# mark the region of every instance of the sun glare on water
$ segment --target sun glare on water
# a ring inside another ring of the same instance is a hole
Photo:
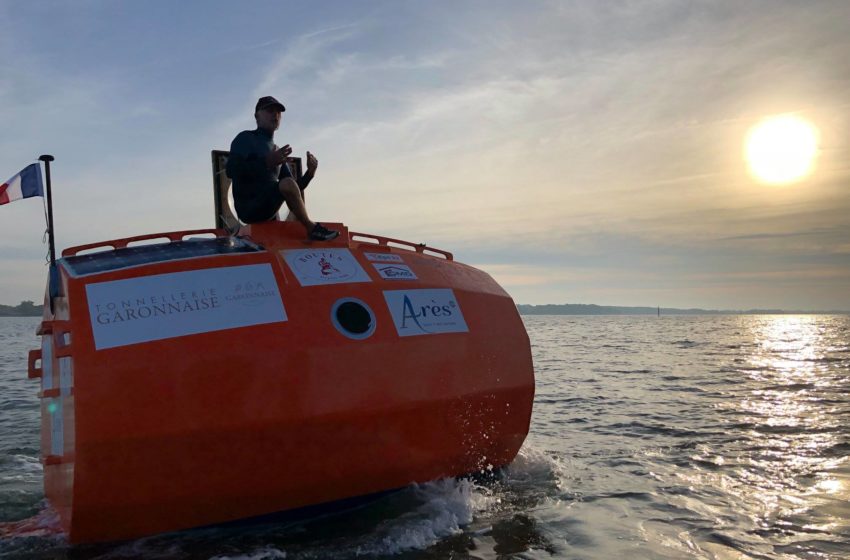
[[[745,157],[751,174],[760,182],[778,185],[792,183],[809,175],[813,168],[818,149],[818,131],[811,122],[793,115],[779,115],[765,119],[750,129],[745,142]]]

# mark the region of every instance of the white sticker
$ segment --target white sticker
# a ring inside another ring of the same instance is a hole
[[[96,350],[240,327],[286,321],[287,317],[271,264],[261,264],[214,268],[173,273],[91,284],[86,285],[90,317]]]
[[[420,290],[402,290],[384,291],[384,296],[399,336],[407,336],[442,333],[469,332],[459,305],[451,289],[422,289]]]
[[[73,363],[71,357],[60,357],[58,360],[59,364],[60,380],[59,386],[62,394],[66,395],[70,394],[70,391],[73,386]]]
[[[369,261],[378,262],[387,262],[402,263],[404,262],[401,256],[396,254],[386,253],[379,253],[365,252],[364,254]]]
[[[42,335],[42,357],[41,361],[42,365],[42,390],[52,389],[53,385],[52,369],[53,339],[53,333]]]
[[[373,265],[383,279],[394,280],[417,280],[418,278],[408,266],[403,264],[379,263],[374,263]]]
[[[62,399],[58,398],[47,399],[47,411],[50,416],[50,431],[51,435],[50,452],[51,455],[63,455],[64,451],[64,423],[62,407]]]
[[[369,276],[349,250],[344,248],[332,248],[328,249],[303,249],[282,251],[282,255],[290,268],[302,286],[309,286],[364,282],[371,282]]]

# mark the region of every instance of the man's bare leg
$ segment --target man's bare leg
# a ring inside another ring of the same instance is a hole
[[[286,217],[285,217],[284,221],[289,222],[294,222],[298,220],[293,212],[287,211]],[[306,200],[305,191],[299,187],[302,199],[306,208]]]
[[[285,201],[288,208],[295,217],[306,229],[309,234],[313,229],[316,224],[309,219],[300,189],[295,181],[291,178],[285,178],[279,181],[279,189]]]

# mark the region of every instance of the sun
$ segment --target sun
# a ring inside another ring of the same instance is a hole
[[[785,114],[766,118],[751,128],[747,135],[745,143],[745,157],[751,174],[759,181],[768,184],[778,185],[791,183],[802,179],[811,173],[818,150],[818,131],[812,123],[795,115]]]

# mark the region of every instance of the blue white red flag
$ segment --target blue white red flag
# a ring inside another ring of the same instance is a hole
[[[4,183],[0,185],[0,206],[16,200],[37,196],[44,196],[42,174],[40,164],[35,163],[28,166]]]

